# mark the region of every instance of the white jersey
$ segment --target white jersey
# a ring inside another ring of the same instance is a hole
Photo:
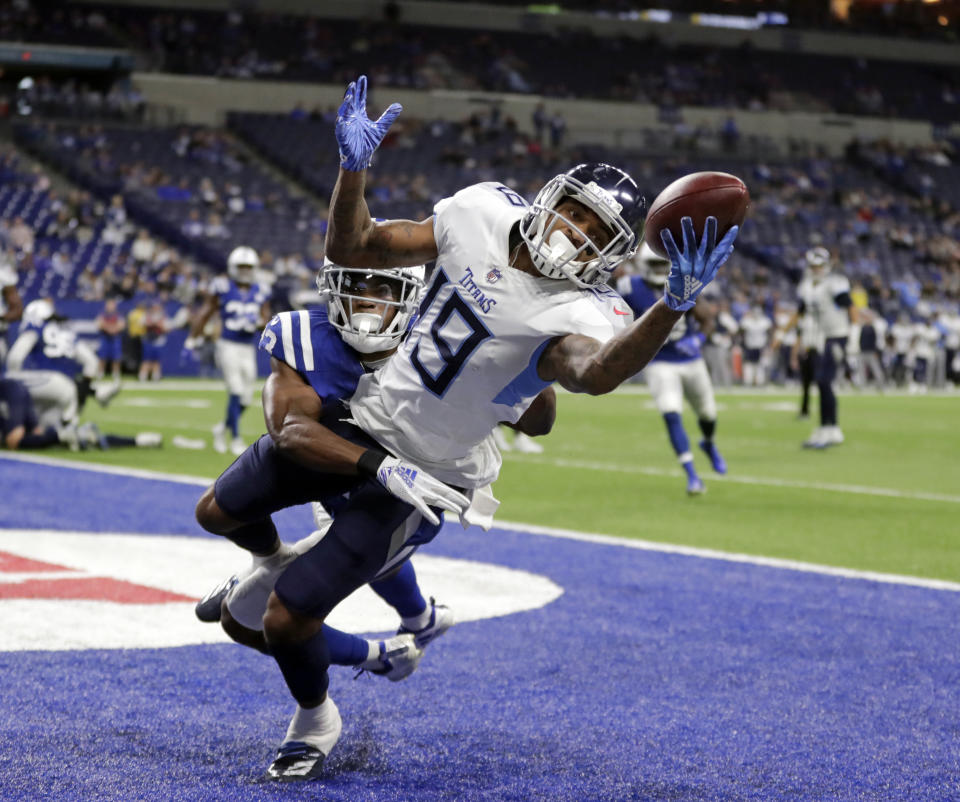
[[[765,315],[746,314],[742,318],[739,325],[742,333],[744,348],[752,350],[761,350],[767,347],[769,336],[769,332],[773,325],[769,318]]]
[[[550,384],[538,377],[537,362],[546,347],[555,337],[576,332],[605,342],[632,321],[632,313],[619,295],[610,288],[582,289],[567,281],[534,276],[508,266],[509,233],[526,211],[526,202],[509,188],[495,183],[482,183],[467,188],[436,204],[433,228],[439,252],[433,277],[421,305],[422,315],[398,351],[381,371],[363,376],[349,406],[356,422],[388,449],[453,485],[474,489],[494,481],[502,461],[491,432],[500,421],[516,422],[541,390]]]
[[[910,350],[914,334],[914,325],[910,322],[898,322],[893,323],[890,329],[890,334],[894,342],[894,350],[896,354],[905,354]]]
[[[848,307],[837,305],[837,298],[842,295],[849,294],[851,287],[848,279],[840,274],[829,273],[823,276],[807,276],[800,283],[798,293],[804,305],[803,316],[808,319],[810,341],[816,343],[810,347],[822,348],[824,340],[830,338],[845,337],[849,336],[850,322]]]

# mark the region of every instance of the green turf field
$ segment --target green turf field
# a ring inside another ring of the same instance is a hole
[[[556,430],[544,440],[545,454],[537,456],[508,454],[494,493],[502,500],[500,519],[862,569],[960,581],[960,413],[960,396],[841,396],[840,419],[848,442],[825,452],[805,451],[799,447],[813,423],[795,420],[796,394],[721,395],[717,442],[731,467],[727,479],[716,479],[695,444],[696,463],[709,489],[704,497],[688,498],[661,420],[645,394],[630,389],[599,398],[560,394]],[[213,478],[231,461],[232,456],[170,447],[169,440],[176,434],[210,441],[210,426],[222,417],[226,396],[208,384],[177,382],[154,389],[130,383],[106,411],[89,405],[87,417],[116,434],[148,429],[163,432],[169,444],[161,450],[131,449],[68,455],[75,458]],[[248,442],[264,431],[259,407],[248,410],[243,419],[243,434]],[[694,445],[700,435],[689,411],[684,419]]]

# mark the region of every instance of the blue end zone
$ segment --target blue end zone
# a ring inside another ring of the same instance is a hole
[[[334,670],[330,689],[344,716],[344,733],[318,785],[278,788],[258,784],[293,710],[273,661],[237,646],[198,646],[162,650],[0,653],[4,702],[0,716],[0,796],[5,799],[324,799],[575,800],[722,799],[943,800],[960,798],[958,594],[586,543],[501,530],[486,533],[449,527],[426,550],[431,554],[492,562],[547,575],[566,591],[544,609],[458,625],[430,648],[420,668],[409,680],[397,684]],[[122,506],[123,531],[190,533],[197,487],[0,461],[3,525],[96,530],[102,505]],[[41,509],[44,472],[55,478],[69,515]],[[12,473],[34,476],[18,486],[18,512],[12,511],[7,489]]]

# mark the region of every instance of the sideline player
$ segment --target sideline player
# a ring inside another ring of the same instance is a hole
[[[104,378],[109,370],[115,382],[120,382],[121,372],[123,331],[127,328],[124,316],[118,312],[116,298],[107,298],[104,304],[104,308],[95,320],[100,337],[99,352],[100,362],[99,375]]]
[[[846,344],[852,322],[856,322],[856,310],[852,303],[849,280],[841,274],[833,271],[833,257],[825,247],[818,246],[808,250],[805,255],[807,271],[798,288],[799,304],[797,314],[785,328],[792,328],[800,317],[805,321],[801,326],[801,336],[809,345],[811,333],[816,338],[814,368],[819,394],[820,425],[803,444],[803,448],[824,449],[843,443],[844,437],[838,423],[838,403],[833,385],[838,370],[845,367]]]
[[[230,451],[236,455],[243,453],[245,445],[239,434],[239,422],[243,412],[252,402],[254,386],[257,377],[256,344],[257,337],[270,316],[269,305],[269,288],[255,281],[260,264],[256,250],[247,246],[238,246],[228,255],[227,276],[217,276],[211,281],[203,306],[191,324],[190,334],[184,346],[191,353],[199,343],[206,324],[213,314],[219,311],[221,322],[220,336],[216,344],[216,358],[227,387],[228,399],[224,421],[213,426],[213,447],[219,453],[227,453],[226,432],[231,434]]]
[[[58,371],[70,377],[76,383],[78,414],[82,411],[88,398],[92,395],[105,408],[121,389],[120,382],[100,383],[95,388],[93,382],[99,371],[99,360],[93,349],[70,329],[60,324],[66,319],[56,313],[53,303],[50,299],[38,299],[29,303],[24,310],[19,335],[10,350],[7,359],[7,371],[15,373],[34,371]]]
[[[263,332],[259,347],[271,355],[271,373],[262,399],[270,433],[248,448],[202,497],[197,508],[198,521],[208,530],[223,534],[223,528],[265,524],[272,512],[289,505],[291,496],[299,493],[305,501],[320,497],[313,462],[326,458],[316,446],[326,433],[319,420],[335,417],[341,410],[341,400],[352,395],[360,376],[381,366],[395,351],[418,304],[423,288],[424,266],[374,270],[347,268],[327,263],[316,280],[327,309],[282,313],[274,317]],[[422,656],[422,648],[453,625],[453,614],[447,607],[423,600],[409,556],[438,532],[440,522],[428,523],[416,512],[400,526],[405,542],[389,564],[370,586],[402,616],[398,638],[370,641],[323,626],[333,664],[357,666],[399,681],[414,670]],[[310,549],[327,531],[323,529],[291,546],[275,541],[269,552],[254,556],[254,567],[241,579],[234,577],[199,603],[196,611],[201,620],[220,620],[226,632],[237,642],[267,652],[262,633],[262,618],[276,579],[291,560]],[[334,511],[342,500],[327,498]],[[255,505],[257,516],[247,513]]]
[[[701,352],[703,337],[712,324],[712,316],[698,304],[679,320],[670,332],[663,346],[644,369],[643,373],[656,405],[664,420],[669,440],[687,476],[687,494],[694,495],[705,494],[706,488],[696,471],[688,437],[682,422],[683,399],[687,399],[697,415],[699,427],[703,436],[698,445],[709,458],[715,473],[725,474],[728,467],[713,441],[717,419],[717,410],[711,379]],[[626,275],[617,280],[617,289],[638,318],[658,302],[663,292],[670,269],[670,261],[659,256],[644,243],[635,258],[640,275]],[[695,325],[694,320],[700,323],[700,329]]]
[[[642,230],[644,203],[636,183],[623,171],[606,164],[582,164],[546,183],[531,207],[509,187],[492,182],[473,185],[438,203],[427,221],[372,221],[364,197],[365,174],[375,150],[401,109],[395,103],[375,122],[366,116],[366,77],[349,86],[334,126],[341,154],[341,170],[332,195],[326,245],[329,258],[342,265],[412,265],[435,259],[437,264],[415,326],[394,357],[379,372],[364,374],[350,403],[351,420],[331,423],[343,440],[324,447],[322,490],[331,496],[351,493],[323,540],[288,565],[274,586],[263,621],[265,640],[298,706],[267,777],[278,780],[305,780],[316,776],[342,730],[340,716],[328,692],[329,645],[323,634],[323,619],[352,591],[376,577],[401,544],[391,536],[416,505],[430,519],[430,505],[466,515],[479,490],[495,481],[502,461],[491,431],[501,421],[518,422],[545,388],[556,382],[574,392],[605,394],[643,368],[732,251],[737,226],[716,243],[717,219],[709,217],[699,244],[690,219],[685,217],[682,253],[668,233],[664,239],[673,266],[662,299],[637,322],[625,327],[621,298],[604,284],[616,266],[635,252]],[[248,551],[265,553],[277,539],[271,526],[248,526],[225,535]],[[333,466],[356,475],[329,472]]]

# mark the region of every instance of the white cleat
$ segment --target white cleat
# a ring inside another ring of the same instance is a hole
[[[361,672],[366,671],[386,677],[394,682],[402,680],[414,672],[418,666],[423,656],[423,651],[416,645],[414,634],[406,633],[379,642],[378,656],[367,660],[355,667]]]
[[[818,427],[807,440],[803,442],[803,448],[814,449],[822,449],[826,448],[830,445],[826,439],[826,427]]]
[[[236,456],[243,454],[246,448],[246,445],[240,437],[236,437],[231,440],[230,449],[231,453]]]
[[[416,631],[403,626],[398,629],[398,635],[409,633],[414,635],[416,646],[422,649],[434,640],[444,634],[455,622],[455,617],[452,610],[447,605],[437,604],[432,596],[429,602],[431,613],[430,620],[424,628]]]
[[[542,454],[545,448],[529,436],[523,433],[518,431],[515,436],[512,446],[514,451],[521,453],[532,454]]]
[[[122,387],[120,380],[117,380],[112,382],[99,384],[94,391],[94,395],[98,403],[103,407],[107,407],[110,402],[120,391]]]
[[[163,441],[163,434],[155,432],[141,432],[135,435],[135,443],[137,447],[146,448],[157,448],[162,447]]]
[[[830,446],[842,444],[844,441],[844,436],[839,426],[834,425],[832,426],[824,427],[824,440],[826,445]]]
[[[212,428],[213,441],[212,442],[214,450],[218,453],[225,454],[227,450],[226,433],[226,427],[224,423],[220,422]]]

